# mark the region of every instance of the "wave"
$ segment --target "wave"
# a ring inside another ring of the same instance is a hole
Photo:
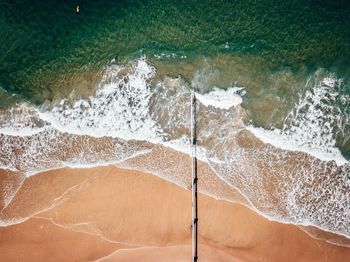
[[[340,90],[344,80],[336,78],[335,74],[326,72],[323,68],[311,75],[305,84],[304,91],[300,92],[298,101],[285,119],[281,129],[275,128],[272,130],[267,130],[250,126],[247,128],[265,143],[269,143],[277,147],[292,151],[300,151],[305,152],[319,159],[326,161],[334,160],[340,165],[348,163],[336,146],[337,142],[335,138],[342,137],[345,144],[350,138],[349,129],[350,131],[350,118],[349,109],[350,97]]]
[[[219,188],[220,180],[239,191],[248,201],[251,207],[270,219],[301,225],[311,225],[350,238],[350,215],[349,211],[350,187],[350,164],[341,155],[335,144],[334,130],[345,133],[347,122],[341,118],[344,111],[333,109],[334,114],[328,114],[330,106],[329,100],[337,95],[331,92],[339,82],[335,76],[318,70],[307,84],[306,90],[297,102],[293,110],[287,117],[282,128],[268,131],[252,126],[249,114],[241,105],[246,91],[243,87],[231,86],[224,90],[215,88],[208,92],[198,88],[203,78],[195,77],[198,101],[198,131],[199,157],[205,166],[200,171],[214,173],[219,180],[202,181],[202,192],[227,200],[225,190]],[[49,109],[22,103],[0,112],[0,166],[13,170],[19,170],[30,175],[44,170],[68,166],[86,166],[116,164],[154,173],[185,187],[189,187],[190,153],[190,84],[180,77],[168,77],[155,81],[156,70],[144,57],[125,65],[111,65],[106,68],[103,78],[93,94],[87,99],[64,99],[54,104]]]

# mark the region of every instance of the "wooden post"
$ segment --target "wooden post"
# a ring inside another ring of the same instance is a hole
[[[198,201],[197,194],[198,184],[197,169],[196,146],[197,142],[196,131],[196,100],[195,93],[196,92],[192,91],[191,98],[191,136],[192,158],[192,254],[193,262],[198,262]]]

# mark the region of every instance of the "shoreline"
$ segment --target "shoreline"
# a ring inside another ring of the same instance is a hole
[[[33,221],[50,220],[69,234],[83,234],[72,238],[87,239],[89,235],[95,239],[83,240],[89,243],[101,239],[101,251],[95,253],[96,260],[111,256],[120,261],[112,254],[121,248],[110,245],[113,241],[123,245],[135,245],[142,247],[139,253],[134,250],[121,253],[131,259],[142,254],[150,256],[150,261],[161,253],[173,252],[175,246],[188,246],[190,252],[191,225],[190,210],[191,206],[190,191],[152,174],[109,166],[82,169],[78,168],[64,168],[40,173],[25,179],[10,203],[1,212],[2,220],[17,217],[26,218],[26,220],[18,224],[0,228],[1,244],[8,243],[4,231],[12,235],[11,247],[1,252],[13,258],[22,252],[20,241],[23,237],[13,238],[13,232],[18,232],[19,227],[23,233],[33,230],[34,226],[29,226]],[[264,258],[270,261],[324,261],[325,257],[330,256],[335,262],[350,256],[350,248],[333,245],[321,240],[314,239],[297,226],[270,221],[244,206],[200,194],[199,198],[200,240],[210,261],[229,261],[234,259],[246,261],[255,261],[255,258]],[[2,190],[14,182],[14,174],[6,175],[9,171],[0,170]],[[69,246],[63,246],[68,260],[73,256],[71,249],[78,242],[74,242]],[[162,249],[142,249],[151,246],[168,248]],[[222,253],[222,260],[215,260],[215,256]],[[53,244],[50,250],[58,248]],[[51,228],[47,232],[57,232]],[[186,247],[182,247],[178,250],[186,250]],[[50,261],[59,261],[52,257]],[[85,258],[77,261],[87,261]],[[112,250],[109,254],[106,250]],[[99,261],[111,261],[107,259]],[[231,260],[227,260],[228,255]]]
[[[204,188],[204,192],[199,192],[199,193],[216,200],[225,201],[234,204],[239,204],[250,210],[269,221],[287,225],[292,225],[299,228],[312,238],[324,241],[333,245],[335,245],[350,248],[350,239],[345,235],[322,228],[312,224],[302,223],[297,224],[290,222],[273,218],[254,207],[247,197],[242,194],[238,188],[230,184],[219,176],[218,176],[211,171],[205,173],[204,177],[212,179],[214,175],[215,179],[220,182],[220,188],[228,188],[231,192],[225,197],[218,197],[217,195],[207,192],[208,188]],[[122,169],[149,174],[157,177],[167,182],[175,185],[185,190],[189,190],[189,188],[183,184],[183,181],[179,182],[168,177],[164,177],[151,171],[146,171],[134,165],[134,163],[141,159],[152,157],[160,157],[153,153],[152,150],[144,150],[146,151],[134,154],[117,163],[109,162],[99,164],[63,166],[61,167],[44,169],[24,176],[21,172],[3,167],[0,167],[0,177],[3,172],[16,173],[20,173],[22,177],[27,178],[40,174],[54,172],[57,170],[72,170],[76,169],[81,170],[85,170],[99,168],[108,168],[110,167],[118,169]],[[200,159],[200,165],[203,170],[208,171],[208,164]],[[188,153],[179,151],[181,155],[188,156]],[[176,150],[173,148],[167,148],[171,150]],[[335,237],[336,242],[332,242]],[[0,197],[0,203],[1,201],[1,195]],[[1,226],[1,220],[0,222],[0,228]]]

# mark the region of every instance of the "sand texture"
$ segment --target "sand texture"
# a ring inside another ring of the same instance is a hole
[[[85,169],[76,169],[66,168],[44,172],[24,179],[22,174],[1,170],[0,175],[2,207],[1,215],[2,225],[0,229],[0,261],[159,261],[191,261],[191,195],[188,190],[150,174],[108,166]],[[350,261],[350,249],[312,238],[297,226],[278,223],[270,221],[241,205],[200,195],[199,200],[199,224],[200,244],[199,253],[200,261]]]

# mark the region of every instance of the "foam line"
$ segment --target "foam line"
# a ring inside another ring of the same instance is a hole
[[[202,104],[206,106],[206,107],[211,106],[222,109],[226,109],[226,110],[230,108],[238,105],[242,103],[242,97],[237,94],[238,91],[242,90],[242,88],[236,87],[229,87],[229,88],[225,90],[217,88],[214,88],[211,92],[204,94],[202,94],[196,93],[196,97]]]

